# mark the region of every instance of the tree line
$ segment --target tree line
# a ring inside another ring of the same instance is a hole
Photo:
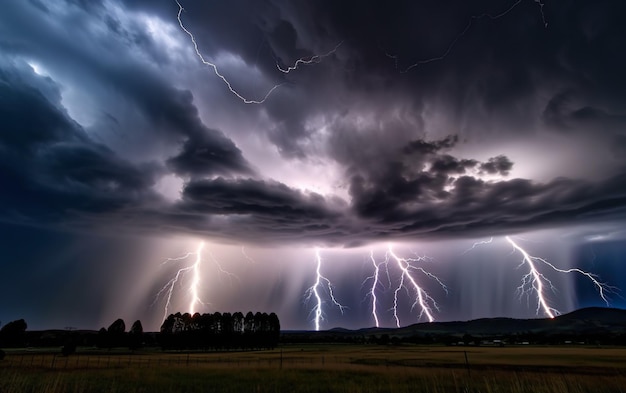
[[[168,316],[162,324],[158,333],[145,333],[140,320],[135,321],[127,332],[124,319],[117,319],[107,328],[103,327],[96,333],[92,331],[52,330],[40,332],[30,332],[24,319],[9,322],[0,329],[0,348],[21,347],[45,347],[62,346],[62,354],[67,355],[72,354],[78,346],[92,346],[104,349],[125,347],[135,351],[143,346],[159,346],[165,349],[208,350],[255,349],[267,349],[276,347],[280,337],[280,321],[275,313],[246,313],[236,312],[193,314],[179,312]]]
[[[273,348],[277,346],[280,335],[280,322],[276,313],[255,313],[249,312],[244,316],[242,312],[228,313],[214,313],[196,314],[183,313],[170,314],[163,323],[160,330],[160,341],[163,349],[188,349],[211,350],[240,349],[258,349]]]

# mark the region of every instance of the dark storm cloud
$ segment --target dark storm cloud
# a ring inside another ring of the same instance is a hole
[[[563,91],[554,96],[548,103],[543,113],[543,117],[546,123],[560,131],[571,132],[588,132],[592,131],[601,133],[622,135],[626,134],[626,114],[620,113],[612,113],[605,109],[586,105],[583,99],[579,95],[573,91]]]
[[[108,148],[91,140],[80,126],[76,123],[61,109],[60,96],[54,82],[48,78],[39,78],[23,68],[29,68],[26,64],[3,59],[0,65],[0,96],[3,100],[0,110],[1,125],[0,142],[0,166],[2,170],[4,187],[0,199],[4,219],[9,221],[26,219],[30,223],[54,222],[61,219],[65,220],[84,213],[104,213],[160,199],[150,189],[159,171],[154,164],[136,166],[120,158]]]
[[[138,53],[146,55],[158,64],[165,58],[162,49],[155,50],[156,43],[142,30],[134,26],[121,28],[118,23],[110,22],[117,17],[101,4],[79,1],[66,4],[68,11],[67,22],[76,21],[76,28],[94,42],[84,43],[62,35],[46,23],[41,23],[42,27],[20,25],[19,21],[31,10],[15,6],[9,8],[9,15],[14,14],[13,27],[5,37],[5,46],[10,54],[30,50],[45,61],[58,68],[70,78],[74,77],[80,89],[91,90],[94,100],[102,99],[104,104],[121,97],[110,96],[112,90],[134,106],[150,124],[153,140],[156,135],[172,144],[183,143],[181,155],[174,159],[186,174],[195,166],[185,162],[190,158],[189,143],[201,143],[204,148],[227,161],[203,172],[215,173],[231,164],[234,172],[248,171],[248,165],[238,148],[219,131],[206,127],[200,119],[191,92],[172,87],[167,75],[156,72],[155,68],[136,60]],[[96,22],[104,20],[110,29],[102,34],[89,27],[92,19]],[[97,49],[101,46],[113,56],[104,56]],[[25,38],[31,39],[27,45],[23,43]]]
[[[484,181],[474,175],[460,175],[472,167],[491,174],[505,175],[513,168],[513,163],[505,156],[498,156],[481,163],[475,160],[460,160],[442,152],[454,146],[456,138],[449,137],[439,141],[412,141],[402,149],[406,159],[386,162],[386,170],[374,174],[361,172],[352,176],[349,186],[355,212],[369,224],[371,232],[362,234],[372,238],[425,236],[429,237],[479,235],[486,235],[555,225],[582,220],[623,219],[626,215],[626,174],[622,174],[597,182],[560,178],[547,183],[541,183],[526,179]]]
[[[513,164],[506,156],[500,155],[499,156],[491,158],[485,163],[480,164],[480,169],[490,174],[498,174],[506,176],[513,167]]]
[[[281,183],[252,180],[251,179],[229,180],[218,178],[214,180],[202,180],[188,184],[184,190],[180,207],[183,211],[200,216],[211,215],[226,215],[236,219],[242,216],[242,225],[231,229],[239,231],[241,236],[250,236],[267,239],[273,236],[283,237],[287,236],[296,239],[313,238],[337,235],[337,230],[333,228],[339,223],[340,213],[331,210],[329,204],[322,196],[315,194],[306,194],[292,189]]]
[[[185,176],[204,175],[209,175],[232,172],[237,173],[250,174],[251,171],[242,155],[240,150],[235,146],[233,142],[214,130],[212,133],[222,138],[207,138],[205,134],[201,134],[195,137],[190,137],[183,145],[180,154],[167,160],[168,165],[172,168],[175,173]]]
[[[2,175],[13,186],[1,196],[5,220],[46,221],[52,216],[65,218],[64,225],[88,212],[94,221],[113,227],[131,222],[142,231],[165,229],[257,241],[321,241],[340,244],[394,237],[447,237],[519,230],[591,220],[624,218],[624,158],[611,173],[597,173],[595,181],[570,178],[541,181],[526,179],[483,180],[484,175],[506,177],[516,166],[507,151],[496,151],[480,160],[457,152],[473,137],[507,142],[550,132],[562,135],[564,130],[584,142],[600,131],[617,154],[624,151],[626,60],[621,48],[626,29],[620,18],[626,6],[616,1],[547,3],[543,9],[532,0],[506,4],[495,1],[414,2],[296,1],[183,2],[185,25],[199,37],[200,50],[210,59],[229,53],[271,85],[286,82],[260,107],[246,107],[221,84],[209,94],[228,110],[232,134],[253,132],[239,128],[238,115],[268,119],[258,139],[287,160],[327,161],[338,165],[351,199],[347,202],[306,192],[262,176],[227,132],[211,125],[197,98],[204,85],[186,89],[182,74],[199,66],[196,62],[171,72],[183,62],[161,46],[142,24],[124,21],[136,13],[156,17],[177,29],[177,2],[134,0],[107,3],[76,0],[51,5],[35,2],[8,5],[0,29],[0,48],[18,59],[33,57],[63,77],[70,87],[88,92],[106,119],[94,135],[72,119],[61,97],[61,81],[36,75],[23,60],[0,66]],[[182,200],[166,203],[154,189],[165,174],[183,179]],[[341,42],[336,53],[288,75],[279,71],[275,64],[292,65],[295,60],[327,52]],[[142,134],[131,146],[114,147],[107,137],[114,127],[124,136]],[[244,90],[250,74],[232,72],[227,66],[224,75]],[[432,112],[447,122],[434,132]],[[143,146],[167,146],[150,155]],[[72,30],[69,37],[55,23]]]
[[[556,4],[548,3],[542,9],[536,1],[522,1],[501,17],[492,19],[516,4],[490,1],[432,3],[408,1],[385,3],[348,1],[344,2],[316,2],[282,7],[298,31],[299,37],[318,33],[321,42],[345,40],[336,58],[347,71],[336,84],[336,90],[348,89],[360,98],[392,89],[419,108],[422,101],[445,100],[451,122],[470,124],[466,131],[477,133],[487,131],[500,132],[503,127],[525,133],[532,131],[537,118],[536,105],[541,104],[540,97],[556,87],[560,90],[576,89],[592,100],[584,105],[610,113],[611,102],[605,99],[610,94],[611,101],[618,100],[623,109],[623,91],[626,86],[626,78],[621,70],[626,60],[618,42],[626,38],[626,30],[617,15],[623,15],[626,5],[615,1],[569,1]],[[297,20],[316,20],[315,28],[303,23],[298,25]],[[294,105],[283,107],[283,115],[292,110]],[[547,29],[543,24],[542,10],[548,23]]]
[[[470,159],[458,159],[450,155],[444,154],[439,157],[433,161],[431,167],[432,171],[442,173],[450,173],[461,174],[465,173],[467,169],[475,167],[478,163],[478,161]],[[481,169],[484,165],[486,164],[481,164]]]

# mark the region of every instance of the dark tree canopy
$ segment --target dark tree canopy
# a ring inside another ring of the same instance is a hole
[[[143,329],[142,324],[140,320],[136,320],[132,325],[129,332],[131,334],[143,334]]]
[[[122,319],[117,319],[108,327],[107,332],[107,342],[109,348],[114,347],[126,346],[127,342],[126,338],[127,339],[125,331],[126,330],[125,323]]]
[[[125,324],[125,322],[121,319],[117,319],[108,327],[107,331],[110,333],[124,333],[126,329]]]
[[[24,319],[20,319],[8,323],[5,325],[0,329],[0,333],[6,334],[21,333],[25,332],[27,328],[27,324],[25,320]]]
[[[243,312],[227,313],[216,313],[198,314],[180,313],[170,314],[162,324],[160,332],[160,340],[164,349],[174,348],[179,349],[232,349],[236,348],[245,349],[272,348],[277,346],[280,333],[280,323],[278,317],[274,312],[270,314],[257,312],[256,314],[249,312],[244,316]]]
[[[27,324],[24,319],[20,319],[8,323],[0,329],[0,346],[7,347],[22,347],[26,345],[26,337],[25,333],[27,328]]]
[[[143,328],[140,320],[136,320],[132,325],[129,332],[128,337],[128,343],[130,349],[136,349],[140,348],[143,344]]]

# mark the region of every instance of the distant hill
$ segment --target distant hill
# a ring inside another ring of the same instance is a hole
[[[483,335],[506,334],[511,334],[529,332],[538,332],[547,334],[565,331],[578,332],[583,332],[600,328],[621,331],[626,329],[626,310],[611,308],[592,307],[578,310],[552,318],[523,319],[503,318],[485,318],[461,322],[444,322],[420,323],[397,329],[392,334],[402,336],[412,335],[418,333],[440,333],[454,334],[465,333],[479,336]]]
[[[399,328],[368,328],[356,330],[337,328],[322,332],[283,332],[284,341],[297,341],[301,339],[307,341],[357,341],[364,338],[386,336],[407,341],[412,340],[422,342],[424,337],[435,342],[449,341],[469,335],[477,339],[486,338],[502,338],[526,340],[556,340],[555,337],[564,340],[579,340],[596,341],[603,339],[626,340],[626,310],[613,308],[590,307],[578,310],[552,318],[521,319],[505,318],[485,318],[467,321],[419,323]]]

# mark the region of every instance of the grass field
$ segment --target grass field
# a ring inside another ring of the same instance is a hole
[[[108,392],[369,392],[626,392],[626,348],[548,347],[475,347],[401,346],[397,347],[377,346],[318,345],[314,346],[284,346],[276,350],[259,352],[198,353],[165,353],[147,350],[135,352],[108,352],[80,349],[76,355],[62,357],[46,351],[10,351],[0,365],[0,393],[31,392]]]

